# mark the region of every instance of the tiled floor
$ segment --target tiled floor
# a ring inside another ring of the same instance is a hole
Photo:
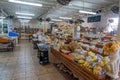
[[[19,45],[18,44],[13,52],[0,52],[0,80],[66,80],[61,75],[52,64],[47,65],[43,66],[38,63],[39,61],[37,57],[37,50],[34,50],[31,43],[30,43],[26,41],[22,41]]]

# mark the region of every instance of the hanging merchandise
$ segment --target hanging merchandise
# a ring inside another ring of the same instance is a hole
[[[78,19],[75,21],[74,34],[74,39],[79,39],[80,38],[80,34],[82,27],[82,25],[81,25],[84,21],[82,19]]]

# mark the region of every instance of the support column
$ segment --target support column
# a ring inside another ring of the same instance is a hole
[[[119,1],[119,22],[117,32],[117,40],[119,40],[120,42],[120,0]]]

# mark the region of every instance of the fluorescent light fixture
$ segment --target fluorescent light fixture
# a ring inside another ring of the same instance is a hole
[[[33,6],[37,6],[42,7],[42,4],[34,3],[22,1],[14,0],[9,0],[9,2],[11,2],[21,4],[29,5]]]
[[[61,19],[66,19],[71,20],[73,18],[65,17],[58,17]]]
[[[19,19],[21,23],[22,22],[29,22],[30,20]]]
[[[88,11],[79,10],[80,13],[91,14],[95,15],[97,13]]]
[[[55,23],[51,21],[51,22],[48,23]]]
[[[0,19],[4,19],[6,18],[1,16]]]
[[[57,19],[50,19],[53,21],[61,21],[63,20]]]
[[[17,18],[26,19],[32,19],[32,17],[27,17],[21,16],[17,16]]]
[[[16,14],[21,15],[33,16],[34,16],[34,14],[26,13],[16,12]]]

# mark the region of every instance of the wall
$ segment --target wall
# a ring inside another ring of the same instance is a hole
[[[13,19],[13,23],[11,24],[13,24],[13,28],[17,27],[15,28],[17,28],[21,26],[21,24],[19,20],[17,19]]]
[[[108,9],[101,14],[101,21],[99,22],[87,23],[87,17],[86,17],[82,19],[86,22],[82,24],[84,25],[82,26],[89,27],[96,27],[98,31],[99,30],[107,30],[108,24],[108,19],[111,18],[116,18],[120,16],[118,14],[114,14],[110,9],[109,7]]]
[[[40,20],[39,22],[37,19],[30,20],[29,22],[20,22],[18,19],[14,19],[13,22],[13,27],[22,27],[27,26],[28,27],[29,26],[31,28],[40,28],[41,26]]]
[[[40,24],[41,24],[40,21],[36,20],[38,19],[34,19],[32,20],[28,23],[28,24],[30,28],[40,28],[41,27]]]
[[[117,40],[120,41],[120,0],[119,2],[119,22],[117,34]]]
[[[93,23],[87,23],[87,18],[83,18],[84,22],[85,21],[82,25],[84,27],[93,27]]]

